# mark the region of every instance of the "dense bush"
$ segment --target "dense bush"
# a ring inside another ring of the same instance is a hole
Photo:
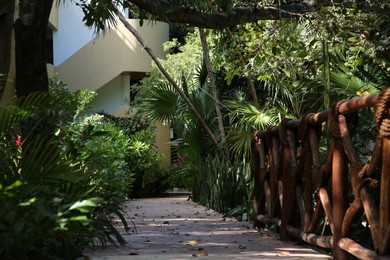
[[[127,159],[131,151],[130,140],[125,131],[111,123],[106,121],[103,116],[95,114],[96,115],[85,116],[61,130],[64,142],[62,147],[63,149],[63,156],[75,163],[79,163],[81,168],[89,175],[90,180],[98,189],[94,192],[101,197],[109,204],[118,204],[124,201],[131,190],[133,179],[133,174],[130,169]]]
[[[0,258],[5,259],[73,259],[80,255],[83,247],[92,243],[92,237],[96,235],[91,224],[94,220],[93,214],[102,204],[102,199],[92,196],[91,191],[96,189],[86,176],[82,174],[80,167],[68,161],[61,157],[60,140],[50,131],[60,124],[61,120],[66,118],[65,114],[61,114],[57,105],[64,105],[58,96],[45,94],[37,94],[29,97],[16,106],[0,106],[0,145],[1,149],[0,182],[0,250]]]
[[[154,126],[150,124],[150,121],[145,121],[141,113],[132,114],[126,117],[117,117],[103,113],[99,113],[105,116],[106,119],[122,129],[126,129],[129,140],[128,146],[129,152],[126,159],[128,163],[129,171],[134,175],[134,183],[132,191],[129,194],[130,197],[149,197],[161,195],[167,190],[168,186],[166,183],[167,173],[159,167],[161,161],[163,157],[162,155],[157,153],[155,145],[156,139]]]
[[[126,229],[127,227],[120,205],[128,196],[131,191],[134,173],[130,165],[141,171],[142,167],[139,161],[131,162],[134,153],[139,154],[140,149],[136,149],[137,137],[131,138],[128,132],[100,115],[90,115],[85,112],[94,96],[92,92],[83,89],[71,95],[62,82],[52,78],[52,87],[50,93],[38,93],[18,102],[15,106],[7,105],[0,105],[0,204],[0,259],[74,259],[80,256],[83,248],[99,242],[104,245],[108,242],[115,243],[126,243],[110,222],[108,215],[115,214],[121,218]]]

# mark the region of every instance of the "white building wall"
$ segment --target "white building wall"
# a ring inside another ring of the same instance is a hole
[[[93,30],[86,27],[82,20],[84,15],[80,7],[76,6],[74,2],[68,1],[62,1],[59,7],[58,16],[58,30],[53,33],[54,64],[54,66],[58,66],[91,40],[94,36]]]

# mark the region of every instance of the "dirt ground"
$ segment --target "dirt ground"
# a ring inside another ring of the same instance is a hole
[[[119,220],[114,220],[118,225],[118,229],[126,240],[128,244],[117,248],[110,246],[104,249],[98,248],[84,250],[84,254],[92,259],[169,259],[173,260],[186,259],[192,259],[198,257],[213,259],[332,259],[329,255],[314,250],[303,244],[281,242],[275,234],[267,230],[255,230],[250,222],[240,222],[233,218],[225,218],[220,214],[188,199],[188,195],[175,197],[129,200],[124,206],[129,223],[132,227],[130,231],[125,231],[121,226]]]

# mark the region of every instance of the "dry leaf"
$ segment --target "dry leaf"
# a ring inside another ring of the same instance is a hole
[[[208,256],[208,254],[204,251],[200,251],[198,254],[198,256]]]
[[[195,246],[199,244],[200,240],[190,240],[185,243],[188,245],[190,245]]]

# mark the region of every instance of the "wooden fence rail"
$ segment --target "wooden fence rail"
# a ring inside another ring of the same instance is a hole
[[[331,249],[334,259],[349,259],[354,256],[360,259],[390,259],[390,87],[378,94],[360,96],[350,100],[341,100],[330,109],[314,114],[310,114],[299,120],[284,119],[280,125],[254,134],[253,141],[253,149],[255,161],[254,220],[255,226],[260,227],[267,223],[279,227],[281,239],[286,240],[297,238],[317,246]],[[361,109],[374,107],[375,115],[376,135],[374,148],[368,162],[364,163],[355,148],[351,137],[355,131]],[[320,158],[320,144],[321,137],[328,140],[326,160]],[[356,230],[367,230],[369,235],[356,235]]]

